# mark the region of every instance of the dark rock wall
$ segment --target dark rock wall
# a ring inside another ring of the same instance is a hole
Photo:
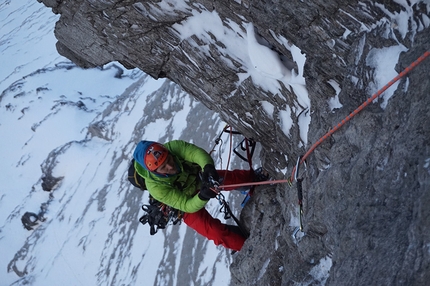
[[[236,87],[237,76],[242,70],[241,64],[233,60],[233,65],[223,65],[223,44],[216,41],[209,46],[194,36],[182,40],[172,26],[187,19],[195,11],[216,11],[222,19],[238,23],[253,22],[259,33],[277,52],[292,59],[289,51],[272,36],[272,32],[289,40],[306,54],[304,75],[311,102],[312,119],[308,136],[309,145],[313,143],[369,97],[369,85],[373,80],[374,72],[365,62],[371,48],[381,48],[401,44],[408,49],[401,57],[397,69],[398,73],[430,47],[430,29],[425,24],[429,16],[428,4],[418,3],[407,9],[392,1],[187,1],[188,9],[167,13],[154,8],[173,1],[84,1],[38,0],[62,15],[55,29],[58,52],[85,68],[103,65],[111,61],[118,61],[128,68],[138,67],[155,78],[168,77],[246,135],[262,143],[266,168],[277,178],[285,178],[280,169],[291,169],[297,156],[304,153],[309,146],[298,148],[300,142],[297,127],[293,127],[291,139],[280,130],[280,126],[261,111],[261,100],[267,100],[275,106],[274,117],[286,105],[294,105],[297,96],[284,87],[281,94],[274,95],[257,87],[249,78]],[[251,232],[251,236],[231,267],[234,285],[290,285],[296,283],[324,283],[308,273],[320,260],[328,257],[333,260],[327,285],[423,285],[429,280],[430,188],[429,175],[430,59],[404,78],[384,111],[378,103],[372,104],[316,149],[309,159],[307,176],[304,181],[305,235],[294,242],[290,223],[297,215],[296,190],[287,186],[273,186],[259,189],[242,214]],[[341,86],[340,100],[344,107],[333,113],[327,106],[327,100],[335,95],[335,90],[326,82],[335,79]],[[409,22],[410,31],[406,34],[399,33],[396,15],[406,11],[413,15]],[[203,56],[198,46],[209,48],[210,58]]]

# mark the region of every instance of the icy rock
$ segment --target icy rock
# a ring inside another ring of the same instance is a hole
[[[267,47],[263,45],[258,42],[255,36],[255,30],[253,24],[249,23],[247,26],[248,52],[252,63],[254,68],[264,75],[270,77],[274,79],[281,79],[285,77],[288,81],[291,79],[291,71],[287,69],[281,61],[279,54]]]

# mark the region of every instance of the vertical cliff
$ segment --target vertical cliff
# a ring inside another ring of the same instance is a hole
[[[127,68],[137,67],[155,78],[169,78],[247,136],[262,143],[265,166],[276,179],[288,176],[298,156],[387,82],[392,74],[387,65],[399,72],[430,48],[429,4],[422,1],[301,1],[105,1],[89,0],[68,1],[38,0],[62,16],[56,26],[57,50],[81,67],[95,67],[117,60]],[[234,285],[286,285],[319,281],[313,275],[325,261],[329,261],[329,278],[318,282],[333,285],[423,285],[429,278],[429,212],[426,207],[430,201],[429,160],[430,59],[421,64],[384,96],[369,106],[321,145],[309,158],[304,186],[304,233],[291,237],[297,222],[296,188],[284,185],[260,187],[243,212],[243,218],[251,232],[251,236],[231,267]],[[274,54],[279,56],[280,75],[263,67],[265,58]],[[249,42],[254,36],[257,44],[271,50],[262,52],[263,64]],[[304,64],[298,62],[297,49],[307,58]],[[260,83],[262,74],[270,79],[270,86]],[[288,75],[284,68],[291,69],[292,76]],[[292,123],[285,129],[286,118]],[[329,104],[338,99],[337,106]],[[302,75],[306,83],[298,81]]]

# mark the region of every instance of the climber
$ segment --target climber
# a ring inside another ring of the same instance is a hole
[[[224,184],[231,184],[249,182],[267,179],[267,175],[255,174],[253,170],[239,170],[227,171],[215,169],[213,160],[207,152],[198,146],[179,140],[174,140],[163,145],[159,143],[150,141],[140,141],[136,147],[133,156],[135,160],[135,168],[138,174],[145,179],[146,187],[152,197],[169,206],[184,212],[183,219],[184,223],[209,240],[213,240],[216,245],[222,245],[237,252],[241,249],[246,238],[238,226],[223,224],[219,219],[213,218],[205,208],[206,203],[217,195],[212,185],[222,179]],[[228,192],[233,189],[224,189]]]

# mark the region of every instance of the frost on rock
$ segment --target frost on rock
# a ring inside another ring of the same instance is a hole
[[[291,78],[291,71],[281,62],[280,55],[266,46],[261,44],[257,41],[253,24],[249,23],[247,27],[248,53],[252,63],[253,67],[259,72],[268,77],[279,80],[284,79],[288,82]]]
[[[340,103],[339,98],[339,94],[341,91],[340,85],[334,80],[330,79],[328,82],[333,88],[335,91],[335,96],[329,99],[328,104],[331,111],[333,112],[334,109],[338,109],[342,107],[343,105]]]
[[[266,101],[262,101],[261,104],[264,110],[271,119],[273,119],[273,115],[275,107],[270,103]]]
[[[332,261],[331,257],[327,256],[320,260],[318,264],[311,269],[310,274],[314,279],[314,281],[320,283],[320,285],[325,285],[326,281],[328,278],[330,273],[330,269],[332,266]]]
[[[366,64],[375,70],[375,74],[373,78],[373,83],[369,89],[369,96],[371,96],[387,84],[394,78],[398,75],[395,69],[396,65],[397,65],[400,53],[405,51],[408,49],[402,45],[398,45],[380,49],[375,48],[370,51],[366,59]],[[383,101],[380,105],[383,109],[385,109],[391,96],[393,95],[399,84],[399,82],[396,82],[389,88],[383,93],[382,97]]]
[[[284,133],[286,135],[289,137],[291,136],[290,131],[291,127],[293,126],[293,122],[291,116],[291,110],[287,105],[286,110],[281,110],[279,111],[279,115],[281,123],[281,126]]]

